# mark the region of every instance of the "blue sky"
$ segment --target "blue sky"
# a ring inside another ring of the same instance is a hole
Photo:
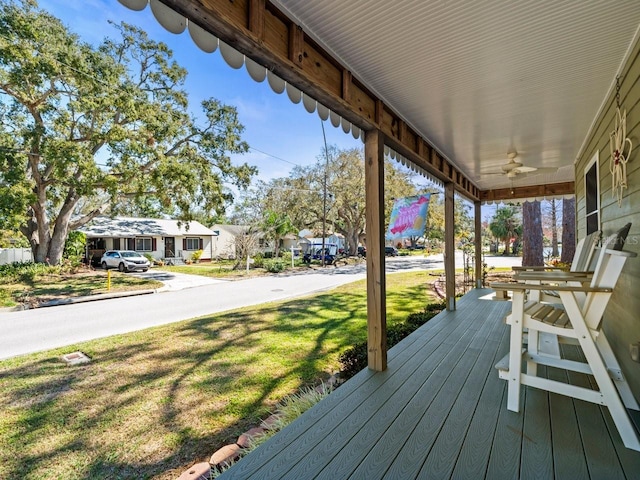
[[[246,127],[242,137],[253,149],[244,155],[233,157],[236,163],[246,162],[259,168],[258,178],[265,180],[288,175],[294,164],[305,165],[313,164],[322,150],[323,144],[321,121],[317,113],[309,114],[301,104],[293,104],[284,93],[279,95],[273,92],[266,82],[258,83],[250,78],[244,67],[236,71],[225,63],[218,50],[211,54],[204,53],[193,43],[187,31],[179,35],[170,34],[156,20],[148,7],[141,12],[131,11],[116,0],[40,0],[38,5],[57,17],[84,40],[94,44],[100,43],[104,37],[118,35],[108,20],[116,22],[124,21],[144,29],[152,39],[166,43],[173,51],[175,60],[189,71],[185,87],[193,113],[199,112],[200,101],[212,97],[237,108],[240,122]],[[361,147],[362,143],[332,126],[330,122],[324,122],[328,145],[336,144],[339,148]]]
[[[39,6],[62,20],[65,25],[84,40],[93,44],[98,44],[107,36],[116,36],[117,32],[108,21],[118,23],[124,21],[144,29],[152,39],[166,43],[173,51],[175,60],[189,71],[184,89],[188,92],[193,113],[199,112],[199,104],[204,99],[213,97],[237,108],[240,122],[246,127],[242,137],[252,148],[248,153],[232,157],[235,163],[246,162],[257,167],[259,171],[257,178],[264,180],[288,176],[293,164],[308,165],[315,163],[322,151],[323,143],[321,121],[317,113],[309,114],[301,104],[293,104],[285,93],[279,95],[273,92],[266,82],[258,83],[251,79],[245,68],[234,70],[222,59],[219,49],[211,54],[204,53],[192,41],[187,31],[177,35],[167,32],[155,19],[149,7],[139,13],[123,6],[116,0],[39,0]],[[362,147],[362,142],[325,121],[325,129],[328,144],[344,148]],[[483,206],[482,215],[483,220],[494,213],[495,206]],[[427,180],[416,175],[416,184],[426,184]]]

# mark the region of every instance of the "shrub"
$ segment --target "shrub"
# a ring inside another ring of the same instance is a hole
[[[200,259],[201,258],[203,254],[203,250],[199,249],[201,250],[197,250],[192,253],[191,258],[195,263],[199,263]]]
[[[392,325],[387,330],[387,348],[391,348],[418,328],[446,308],[443,302],[428,304],[422,312],[411,313],[404,322]],[[360,342],[347,349],[340,355],[338,360],[341,366],[341,377],[345,380],[352,377],[368,365],[367,342]]]
[[[63,251],[63,264],[64,270],[74,272],[81,266],[85,254],[86,240],[86,236],[84,233],[77,231],[73,231],[68,234]]]
[[[278,273],[282,271],[286,268],[285,264],[280,260],[272,260],[270,261],[265,261],[264,263],[264,267],[268,272],[273,273]]]
[[[360,342],[341,353],[338,360],[341,366],[341,370],[340,377],[345,380],[352,377],[367,366],[368,362],[367,342]]]
[[[38,275],[55,274],[60,274],[62,270],[60,266],[52,266],[40,263],[26,262],[16,262],[0,266],[0,278],[5,283],[18,280],[18,281],[31,282],[35,280]]]
[[[253,264],[252,264],[254,268],[263,268],[264,266],[264,257],[261,253],[257,253],[252,257],[253,261]]]
[[[406,320],[406,324],[410,325],[416,329],[421,326],[436,315],[436,313],[423,311],[424,312],[416,312],[409,314]]]
[[[415,328],[405,322],[401,323],[395,324],[387,329],[387,347],[390,348],[397,344],[403,339],[413,332]]]
[[[446,309],[446,302],[442,301],[443,302],[432,303],[425,306],[425,311],[440,313],[442,311]]]

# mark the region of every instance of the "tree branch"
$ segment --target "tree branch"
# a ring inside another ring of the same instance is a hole
[[[72,231],[77,229],[92,220],[99,215],[105,212],[108,208],[108,204],[106,203],[96,209],[80,218],[73,221],[69,223],[69,230]]]

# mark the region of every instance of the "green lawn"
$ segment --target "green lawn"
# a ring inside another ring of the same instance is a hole
[[[239,434],[258,423],[280,399],[306,384],[312,384],[338,370],[337,356],[354,342],[366,339],[366,304],[365,281],[360,281],[332,291],[305,298],[253,307],[77,345],[0,362],[0,478],[49,479],[146,478],[173,479],[195,460],[204,461],[219,447],[235,440]],[[389,324],[404,320],[407,314],[420,310],[432,299],[427,283],[434,280],[423,271],[389,275],[387,285]],[[79,349],[92,357],[92,363],[81,366],[64,366],[59,356]]]
[[[157,267],[158,270],[211,277],[216,278],[245,278],[263,275],[267,273],[264,269],[250,269],[248,275],[245,268],[233,269],[234,262],[212,262],[210,263],[201,263],[188,265],[166,266]]]
[[[20,279],[8,278],[0,280],[0,307],[11,307],[21,303],[26,303],[33,306],[37,304],[51,300],[107,293],[107,272],[103,270],[86,270],[77,273],[45,274],[39,274],[31,278]],[[110,292],[118,292],[134,290],[160,288],[163,284],[157,281],[132,276],[111,270],[111,287]]]

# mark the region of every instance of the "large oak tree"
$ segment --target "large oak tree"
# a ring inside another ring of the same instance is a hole
[[[326,153],[322,152],[317,158],[317,163],[306,167],[299,166],[294,168],[289,177],[272,179],[268,182],[262,182],[245,197],[243,203],[239,205],[232,221],[243,223],[262,223],[266,217],[274,212],[287,216],[298,229],[309,229],[321,236],[323,219],[325,218],[328,232],[334,231],[344,235],[350,254],[356,254],[358,244],[365,231],[365,210],[364,155],[361,148],[341,149],[331,145]],[[395,198],[414,195],[417,189],[412,183],[410,173],[400,168],[388,158],[385,162],[385,216],[388,221]],[[325,181],[327,195],[325,200]]]
[[[186,220],[191,219],[194,208],[201,212],[222,212],[231,195],[222,187],[225,181],[241,187],[247,186],[256,169],[246,165],[234,166],[228,155],[248,150],[240,137],[243,127],[239,124],[236,110],[213,99],[202,101],[202,114],[197,118],[190,113],[187,95],[183,88],[187,72],[172,60],[172,51],[164,44],[153,41],[140,29],[123,23],[114,27],[115,36],[96,47],[83,42],[57,19],[26,0],[20,3],[3,2],[0,8],[0,195],[0,228],[19,227],[31,245],[36,261],[57,263],[61,258],[67,234],[102,213],[170,214]]]

